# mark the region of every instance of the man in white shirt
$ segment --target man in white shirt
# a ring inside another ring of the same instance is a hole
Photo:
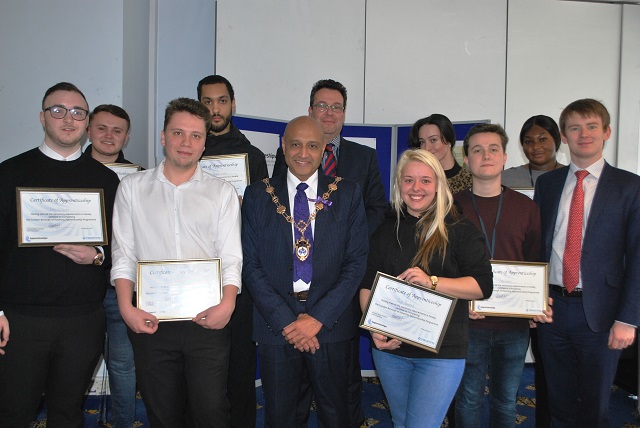
[[[230,337],[227,325],[235,307],[236,296],[241,288],[242,251],[240,237],[240,208],[235,190],[231,184],[203,172],[198,163],[204,149],[210,118],[207,108],[195,100],[180,98],[170,102],[166,109],[161,141],[167,157],[157,168],[124,177],[116,197],[114,220],[113,264],[111,279],[115,285],[121,314],[130,329],[129,334],[133,346],[138,383],[153,427],[230,427],[226,387],[229,359]],[[193,314],[192,321],[178,321],[159,324],[155,316],[131,305],[136,277],[136,262],[140,260],[185,260],[221,258],[222,298],[220,303]]]

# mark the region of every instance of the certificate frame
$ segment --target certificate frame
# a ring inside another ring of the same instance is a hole
[[[219,155],[205,156],[200,159],[200,166],[204,171],[228,182],[234,186],[239,196],[243,196],[246,188],[250,183],[250,177],[248,157],[248,153],[237,153],[239,154]]]
[[[138,164],[116,163],[105,163],[104,165],[113,171],[117,174],[119,179],[122,180],[124,177],[133,173],[141,171],[141,166]]]
[[[361,318],[360,327],[369,331],[376,332],[437,354],[442,343],[458,299],[452,296],[411,283],[406,282],[385,273],[377,272],[366,307]]]
[[[190,320],[203,310],[220,303],[222,296],[221,258],[209,258],[207,259],[170,260],[156,260],[136,261],[136,306],[141,309],[157,317],[159,321],[173,321]]]
[[[535,187],[513,187],[515,188],[511,188],[511,189],[528,197],[532,200],[533,200],[535,191]]]
[[[499,260],[491,260],[494,284],[492,296],[487,299],[470,301],[470,309],[484,316],[495,316],[525,318],[533,318],[538,315],[543,315],[542,311],[548,309],[548,263],[503,261]],[[518,278],[528,279],[526,283],[513,282]]]
[[[108,244],[105,206],[103,189],[97,188],[60,188],[16,187],[16,194],[18,247],[54,246],[60,244],[83,245],[99,246]],[[74,212],[71,208],[86,203],[85,209]],[[68,219],[75,215],[82,218]]]

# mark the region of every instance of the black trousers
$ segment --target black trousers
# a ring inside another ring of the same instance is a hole
[[[255,386],[256,374],[256,344],[252,339],[253,307],[253,302],[249,293],[246,289],[237,296],[235,309],[230,322],[231,336],[231,345],[227,395],[230,403],[232,428],[256,428],[256,390]]]
[[[270,428],[294,427],[307,426],[299,424],[297,412],[300,407],[301,388],[305,371],[307,372],[318,410],[318,427],[324,428],[348,427],[351,423],[348,406],[349,362],[351,355],[351,342],[348,340],[334,343],[321,343],[320,348],[313,354],[296,350],[292,345],[271,345],[259,344],[258,348],[260,356],[261,374],[265,399],[265,427]],[[308,415],[309,406],[305,411]]]
[[[137,382],[144,401],[151,426],[171,428],[230,427],[229,405],[226,394],[229,360],[230,338],[229,328],[218,330],[205,329],[191,321],[162,322],[154,334],[137,334],[129,330],[129,337],[133,347]]]
[[[103,348],[105,325],[105,317],[103,308],[100,303],[92,313],[63,317],[37,317],[21,315],[9,309],[4,310],[10,325],[10,340],[5,348],[6,354],[0,357],[0,425],[4,427],[26,428],[34,418],[44,392],[47,406],[47,428],[84,428],[84,415],[83,406],[85,395]]]

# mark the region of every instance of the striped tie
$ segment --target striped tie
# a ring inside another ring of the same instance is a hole
[[[326,156],[324,168],[324,174],[331,177],[335,177],[337,170],[337,161],[333,151],[333,145],[328,143],[325,147]]]

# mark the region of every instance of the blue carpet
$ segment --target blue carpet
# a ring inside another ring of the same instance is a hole
[[[364,378],[363,408],[367,418],[366,427],[385,428],[392,428],[389,410],[380,385],[376,378]],[[622,389],[613,386],[610,408],[611,422],[611,428],[640,428],[640,418],[636,409],[636,402],[629,397],[629,393]],[[519,428],[535,428],[534,416],[535,404],[535,388],[533,384],[533,368],[527,364],[524,370],[517,398],[517,419],[515,423]],[[103,411],[105,404],[109,409],[109,399],[101,396],[89,396],[86,401],[85,410],[85,428],[111,427],[108,421],[108,412]],[[142,400],[138,398],[136,406],[136,422],[134,427],[150,427]],[[258,404],[257,413],[257,427],[262,427],[264,419],[264,399],[262,388],[257,388],[256,392]],[[46,427],[46,409],[44,406],[36,421],[32,424],[30,428],[39,428]],[[309,422],[309,428],[317,428],[317,416],[312,409]],[[483,414],[484,426],[488,426],[488,406],[485,406],[485,413]],[[442,427],[447,426],[446,420]]]

